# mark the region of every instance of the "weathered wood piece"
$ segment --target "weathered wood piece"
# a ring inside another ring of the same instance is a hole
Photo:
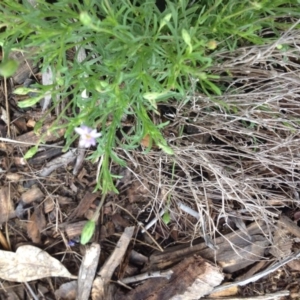
[[[133,300],[138,300],[142,299],[147,300],[158,300],[162,299],[177,300],[187,300],[198,299],[203,296],[208,294],[212,291],[214,287],[219,285],[223,281],[223,276],[218,267],[214,266],[199,256],[190,256],[182,261],[172,268],[173,273],[170,279],[164,278],[155,278],[149,279],[143,284],[122,296],[120,295],[116,295],[115,299],[122,300],[128,299]]]
[[[300,251],[298,252],[293,254],[278,262],[264,270],[256,274],[251,277],[244,280],[237,281],[229,284],[218,286],[220,287],[215,288],[213,292],[218,292],[228,288],[232,286],[238,285],[239,286],[244,286],[252,282],[254,282],[262,278],[275,271],[281,267],[296,259],[299,259],[300,255]]]
[[[79,271],[78,280],[77,296],[76,297],[77,300],[88,300],[90,295],[90,293],[98,265],[99,258],[100,254],[100,245],[95,243],[93,243],[86,251]]]
[[[82,234],[81,233],[87,221],[78,221],[80,222],[73,223],[61,224],[60,228],[64,229],[66,233],[70,239],[78,236]]]
[[[231,273],[246,267],[263,258],[264,254],[264,248],[268,245],[269,241],[264,237],[263,232],[266,231],[267,227],[265,223],[259,224],[256,221],[247,227],[247,232],[239,230],[215,239],[215,245],[219,248],[215,251],[213,251],[204,243],[197,243],[191,247],[190,244],[177,246],[166,249],[163,253],[157,252],[150,256],[149,265],[145,267],[143,271],[147,271],[162,270],[178,262],[184,258],[193,254],[199,254],[204,258],[213,261],[216,259],[219,265],[223,267],[224,271]]]
[[[212,298],[214,297],[208,298],[203,298],[203,300],[278,300],[285,296],[289,296],[290,294],[291,293],[287,290],[283,290],[285,291],[280,291],[275,293],[271,293],[260,296],[248,297],[233,297],[229,299],[228,297],[224,297]]]
[[[53,171],[62,166],[65,166],[76,159],[76,151],[74,150],[69,150],[69,151],[59,157],[56,158],[47,163],[45,167],[41,170],[40,169],[39,175],[43,177],[45,177],[51,174]]]
[[[96,198],[100,196],[99,193],[92,193],[88,191],[81,200],[79,204],[69,217],[68,219],[69,221],[74,219],[78,217],[82,217],[87,211],[90,207],[93,202],[94,202]]]
[[[27,233],[31,240],[35,243],[40,243],[41,241],[41,233],[46,226],[46,219],[43,210],[41,206],[36,206],[34,210],[34,213],[32,214],[30,219],[28,223],[27,224]]]
[[[28,163],[31,165],[45,164],[45,161],[49,160],[56,156],[60,155],[62,152],[62,148],[58,148],[54,147],[56,148],[50,148],[38,153],[32,158],[28,160]]]

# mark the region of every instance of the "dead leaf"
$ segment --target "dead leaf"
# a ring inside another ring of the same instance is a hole
[[[52,257],[46,252],[36,247],[29,245],[25,245],[19,247],[15,253],[6,251],[0,250],[0,278],[9,281],[22,282],[26,282],[43,278],[50,277],[66,277],[74,279],[77,277],[69,273],[69,271],[56,259]]]
[[[28,126],[26,127],[33,128],[34,128],[35,124],[36,126],[36,121],[32,120],[34,119],[29,119],[26,124]]]
[[[146,134],[143,138],[140,143],[142,144],[140,145],[146,148],[148,148],[152,146],[152,140],[149,134]]]

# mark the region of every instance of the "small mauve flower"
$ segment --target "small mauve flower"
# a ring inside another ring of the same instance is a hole
[[[70,240],[69,242],[68,240],[68,245],[71,247],[73,247],[77,244],[72,240]]]
[[[84,148],[88,148],[91,146],[95,146],[96,144],[96,138],[100,137],[101,135],[102,134],[96,131],[98,130],[90,128],[84,125],[80,125],[82,126],[80,127],[75,128],[75,132],[80,135],[79,146],[79,147]]]

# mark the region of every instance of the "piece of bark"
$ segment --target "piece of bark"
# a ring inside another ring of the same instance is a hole
[[[15,212],[13,202],[10,196],[9,188],[7,187],[2,187],[0,190],[0,224],[1,224],[8,221],[11,218],[15,217]]]
[[[70,239],[78,236],[81,235],[83,229],[87,221],[80,221],[75,223],[67,224],[64,226],[63,226],[66,233]]]
[[[216,252],[216,257],[218,264],[222,267],[224,271],[228,273],[232,273],[240,270],[252,264],[256,261],[264,260],[264,254],[265,250],[269,244],[269,240],[265,236],[261,235],[255,235],[251,237],[251,241],[240,239],[235,239],[232,241],[232,245],[224,243],[222,245]],[[212,261],[213,261],[215,257],[215,253],[213,251],[209,251],[209,249],[206,249],[199,252],[199,254]]]
[[[16,173],[7,173],[6,175],[6,179],[13,182],[17,182],[22,181],[20,180],[24,178],[24,176],[23,175]]]
[[[95,243],[93,243],[86,251],[86,252],[83,258],[81,266],[79,271],[78,280],[77,296],[76,299],[79,300],[88,300],[90,295],[90,293],[96,272],[96,271],[98,264],[100,253],[100,245]]]
[[[47,163],[45,167],[41,170],[40,169],[39,175],[43,177],[45,177],[49,175],[55,170],[60,167],[65,166],[76,159],[76,151],[74,150],[70,150],[64,154],[54,159]]]
[[[41,241],[41,233],[43,229],[44,229],[46,225],[46,221],[42,207],[38,206],[36,206],[34,211],[31,217],[29,222],[27,224],[27,233],[28,235],[34,243],[40,243]]]
[[[245,280],[251,277],[266,266],[269,262],[267,261],[260,261],[252,266],[247,272],[240,276],[236,278],[236,281]]]
[[[75,165],[73,169],[73,175],[78,175],[79,171],[81,168],[84,161],[85,155],[85,151],[86,153],[85,149],[81,148],[79,148],[78,151],[78,156],[77,156]]]
[[[80,202],[74,211],[73,211],[68,220],[72,220],[76,218],[81,217],[85,214],[90,207],[93,202],[94,202],[96,198],[100,196],[99,193],[92,193],[88,191],[81,200]]]
[[[113,252],[104,264],[99,273],[97,274],[99,275],[95,280],[93,284],[92,293],[92,300],[103,300],[109,298],[108,294],[108,290],[109,282],[114,272],[117,267],[121,262],[129,244],[132,236],[134,232],[135,227],[126,227]]]
[[[147,264],[148,259],[147,257],[140,253],[134,250],[133,249],[130,253],[129,259],[131,263],[135,264],[133,265],[138,265],[140,266],[145,264],[146,262]]]
[[[130,226],[130,222],[122,217],[119,213],[116,213],[111,216],[112,223],[113,222],[115,226],[116,227],[120,227],[125,228]]]
[[[274,293],[270,293],[263,295],[259,296],[247,297],[229,297],[231,298],[225,297],[227,298],[223,297],[219,298],[218,296],[217,298],[211,297],[207,298],[203,298],[203,300],[278,300],[282,299],[282,297],[291,295],[290,294],[290,291],[286,290],[282,291],[281,291]]]
[[[55,205],[53,199],[49,198],[47,198],[44,202],[44,211],[46,214],[51,212],[54,209]]]
[[[258,224],[256,221],[247,227],[247,233],[239,230],[215,239],[215,245],[219,248],[215,251],[213,251],[204,243],[197,243],[196,241],[194,246],[190,247],[190,244],[177,246],[166,249],[163,253],[157,252],[150,256],[149,265],[144,268],[143,272],[148,270],[152,271],[157,270],[163,270],[181,260],[185,257],[194,254],[198,254],[206,259],[214,261],[216,259],[219,264],[223,267],[225,272],[233,272],[252,264],[257,261],[262,259],[264,250],[268,242],[263,234],[267,227],[265,223]],[[233,250],[232,245],[236,246]],[[250,236],[251,240],[247,237]]]
[[[119,295],[114,299],[123,300],[127,299],[136,300],[142,299],[147,300],[158,300],[162,299],[177,300],[187,300],[198,299],[203,296],[208,294],[212,291],[214,287],[219,285],[222,281],[224,277],[218,267],[214,266],[199,256],[194,255],[183,260],[172,268],[173,273],[170,279],[164,278],[157,278],[149,279],[143,284],[138,286],[134,289],[122,296]]]
[[[32,187],[32,188],[25,192],[21,195],[21,199],[24,203],[29,204],[35,201],[41,201],[44,196],[44,195],[41,190],[37,187]]]
[[[27,132],[28,127],[27,129],[27,127],[25,118],[23,118],[21,117],[13,121],[13,123],[16,127],[18,130],[18,132]]]
[[[38,153],[32,158],[28,160],[28,163],[31,165],[44,164],[45,162],[46,161],[51,159],[56,156],[60,155],[62,152],[62,148],[58,148],[54,147],[56,148],[49,148],[44,151]]]
[[[244,280],[235,281],[235,282],[219,286],[214,289],[213,292],[218,292],[228,288],[232,286],[236,286],[236,285],[240,286],[244,286],[252,282],[254,282],[268,275],[273,272],[292,261],[296,259],[299,259],[300,255],[300,251],[298,252],[293,254],[272,265],[266,269],[262,271],[257,273],[251,277]]]

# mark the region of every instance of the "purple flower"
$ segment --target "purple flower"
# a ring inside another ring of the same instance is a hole
[[[102,134],[96,131],[98,130],[90,128],[84,125],[80,125],[82,126],[80,127],[75,128],[76,133],[80,135],[79,143],[79,147],[84,148],[88,148],[91,146],[95,146],[96,144],[96,138],[100,137],[101,135]]]

